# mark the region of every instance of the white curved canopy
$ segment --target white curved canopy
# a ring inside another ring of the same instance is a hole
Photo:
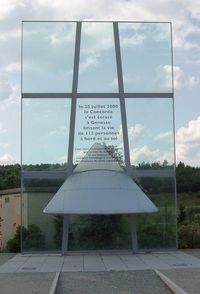
[[[148,213],[157,211],[156,207],[132,179],[125,174],[113,171],[97,170],[99,171],[89,171],[73,174],[68,178],[52,199],[44,210],[45,213],[56,214],[116,214],[139,213]]]
[[[56,214],[121,214],[146,213],[155,212],[158,210],[156,207],[133,180],[123,172],[122,168],[113,156],[113,158],[107,151],[105,145],[95,143],[90,149],[80,163],[74,170],[73,174],[70,175],[45,208],[43,213]]]

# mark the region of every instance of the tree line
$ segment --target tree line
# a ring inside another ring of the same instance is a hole
[[[177,193],[184,193],[195,192],[200,191],[200,167],[194,167],[187,165],[186,166],[183,162],[179,162],[176,169]],[[13,165],[0,165],[0,190],[15,188],[20,188],[20,174],[21,168],[19,164],[15,164]],[[33,170],[63,170],[67,166],[56,164],[41,164],[39,165],[30,165],[25,167],[25,169],[30,171]],[[149,183],[148,185],[147,178],[141,179],[141,186],[143,181],[145,186],[152,185],[156,187],[152,190],[157,190],[159,185],[161,190],[166,190],[162,186],[160,180],[159,182],[155,179],[148,179]],[[144,168],[152,169],[155,168],[162,168],[167,166],[166,163],[162,164],[156,163],[148,164],[150,163],[143,163],[138,166],[139,169]]]

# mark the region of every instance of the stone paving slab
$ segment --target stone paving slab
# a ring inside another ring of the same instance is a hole
[[[119,251],[118,254],[111,254],[99,253],[89,255],[84,253],[76,255],[72,254],[66,256],[54,255],[46,255],[44,254],[39,256],[29,255],[30,256],[18,254],[9,260],[0,267],[0,273],[23,272],[54,272],[61,271],[59,272],[80,271],[109,271],[113,270],[118,271],[141,270],[155,269],[162,270],[185,268],[200,268],[200,259],[180,251],[170,252],[164,252],[148,253],[144,254],[140,253],[134,255],[130,253],[126,254]]]
[[[0,267],[2,265],[10,259],[14,257],[16,254],[14,253],[0,253]]]
[[[191,255],[200,259],[200,249],[182,249],[181,252],[183,252],[189,255]]]
[[[84,267],[93,266],[103,266],[104,268],[104,264],[101,256],[99,255],[95,255],[97,256],[83,256],[84,258],[83,263],[84,261]]]

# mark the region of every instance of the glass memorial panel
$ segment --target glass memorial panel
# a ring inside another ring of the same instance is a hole
[[[121,52],[123,72],[124,88],[125,92],[146,93],[155,93],[172,92],[172,67],[171,44],[171,31],[169,23],[119,23],[119,29]]]
[[[23,170],[58,170],[66,168],[68,151],[69,121],[70,117],[71,103],[71,99],[37,99],[23,99],[22,104],[22,160]]]
[[[121,215],[76,215],[70,216],[69,235],[69,250],[75,250],[73,251],[84,250],[100,250],[123,249],[131,249],[131,240],[130,219],[129,215]]]
[[[61,241],[62,221],[62,217],[55,215],[44,214],[43,210],[65,180],[61,178],[56,179],[32,178],[23,180],[22,207],[22,248],[22,252],[39,251],[54,251],[61,250]]]
[[[87,156],[87,162],[89,166],[91,162],[99,161],[103,162],[102,163],[101,167],[104,168],[103,160],[107,165],[109,160],[103,152],[101,158],[100,154],[103,148],[113,157],[115,161],[122,165],[124,164],[124,156],[123,141],[121,121],[121,116],[119,99],[113,98],[107,99],[103,98],[97,99],[89,98],[87,99],[77,99],[76,121],[75,132],[74,159],[74,164],[79,164],[90,150],[91,155],[90,160]],[[112,170],[112,163],[111,168]]]
[[[170,98],[126,98],[126,108],[128,129],[130,153],[131,164],[138,168],[165,168],[163,169],[174,168],[174,145],[173,122],[173,100]]]
[[[79,80],[78,78],[78,92],[91,92],[95,93],[100,92],[100,93],[111,92],[118,92],[117,74],[116,65],[115,48],[114,44],[113,25],[112,23],[91,22],[87,22],[82,24],[81,44],[80,51]]]
[[[23,46],[22,81],[22,93],[53,93],[72,92],[72,80],[74,57],[76,23],[64,22],[23,22]]]
[[[137,215],[137,223],[138,243],[139,249],[151,249],[155,248],[159,249],[166,248],[176,249],[176,214],[175,191],[175,179],[172,177],[141,177],[136,179],[135,179],[138,185],[142,188],[145,193],[156,206],[158,208],[158,212],[147,214],[141,214]]]
[[[22,252],[41,251],[60,251],[62,240],[62,216],[53,213],[69,213],[69,250],[131,249],[131,232],[129,212],[133,213],[132,208],[122,211],[122,204],[126,203],[124,190],[132,191],[122,181],[118,181],[120,188],[116,191],[117,179],[110,194],[109,177],[112,170],[114,176],[125,176],[125,160],[116,61],[113,22],[82,22],[81,31],[80,56],[75,63],[78,67],[78,97],[76,101],[75,122],[73,149],[73,175],[66,174],[67,168],[71,110],[71,98],[57,98],[55,93],[72,93],[72,82],[77,22],[23,22],[23,40],[22,93],[32,93],[31,97],[46,93],[39,98],[22,98],[22,173]],[[119,22],[119,36],[125,97],[126,114],[131,164],[133,171],[133,180],[140,188],[138,193],[145,194],[159,210],[146,208],[147,200],[142,210],[135,208],[139,250],[176,249],[176,216],[174,164],[174,134],[173,99],[152,97],[156,93],[172,93],[171,27],[169,23],[131,23]],[[119,210],[112,210],[117,200],[117,191],[119,196]],[[52,204],[53,209],[43,212],[50,200]],[[88,196],[89,190],[91,195],[90,201],[81,202],[83,197]],[[137,96],[143,97],[149,93],[151,98],[129,98],[133,95],[128,93],[134,93],[133,97]],[[70,179],[76,180],[75,185],[70,185]],[[73,211],[68,204],[74,201]],[[40,171],[52,171],[52,173],[37,173]],[[99,211],[100,203],[106,204]],[[85,180],[84,175],[88,175],[89,180]],[[104,192],[108,183],[108,193]],[[102,194],[107,199],[102,202]],[[114,201],[108,199],[112,194]],[[26,171],[36,171],[33,173],[26,173]],[[99,194],[96,192],[99,183]],[[93,213],[109,213],[94,215]],[[104,178],[104,183],[98,180]],[[147,211],[141,214],[137,211]],[[77,93],[73,93],[74,100]],[[87,210],[83,210],[84,204]]]

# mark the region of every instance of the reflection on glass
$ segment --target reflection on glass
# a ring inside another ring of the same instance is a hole
[[[83,23],[82,26],[81,44],[80,51],[80,59],[79,74],[78,91],[81,92],[118,92],[117,79],[116,62],[114,42],[113,27],[112,23],[94,23]]]
[[[24,171],[54,171],[55,179],[40,178],[38,173],[34,173],[34,178],[23,178],[22,213],[22,251],[49,250],[60,250],[62,235],[62,216],[57,216],[44,214],[43,210],[62,185],[66,179],[60,178],[57,171],[66,169],[67,164],[71,99],[62,98],[40,99],[23,99],[22,106],[22,162]],[[149,169],[147,177],[138,177],[133,179],[158,208],[158,212],[137,216],[137,226],[139,249],[164,248],[176,248],[175,182],[173,177],[151,177],[152,173],[151,169],[170,169],[174,167],[173,100],[168,98],[126,98],[126,108],[131,164],[140,169]],[[72,91],[72,82],[75,42],[76,23],[60,22],[24,22],[23,27],[23,54],[22,93],[63,93]],[[170,23],[119,23],[119,29],[124,87],[125,92],[146,93],[163,93],[172,92],[171,40]],[[104,169],[124,171],[124,151],[119,98],[105,98],[101,98],[85,98],[77,99],[73,162],[75,168],[74,172],[96,169]],[[82,24],[78,84],[78,92],[91,93],[106,93],[118,93],[116,62],[113,27],[113,23],[105,23],[87,22]],[[71,215],[69,229],[69,249],[75,250],[131,248],[130,215]]]
[[[40,93],[44,92],[49,93],[72,92],[72,78],[74,55],[75,37],[76,23],[60,22],[23,22],[23,55],[22,92],[27,93]]]
[[[103,155],[103,148],[119,163],[123,163],[124,154],[122,134],[121,119],[120,106],[119,99],[109,99],[101,98],[99,99],[78,99],[77,102],[75,136],[74,159],[74,163],[77,164],[85,157],[88,152],[90,152],[90,157],[98,154],[96,161],[100,161],[99,154],[101,153],[103,157],[101,160],[105,160],[107,163],[107,159],[105,159],[105,152]]]
[[[148,167],[149,164],[157,168],[161,167],[168,168],[174,164],[174,152],[173,129],[173,102],[171,98],[160,99],[150,98],[126,98],[126,108],[128,129],[129,141],[131,164],[137,166],[142,164],[143,168]]]
[[[69,232],[70,230],[69,239],[69,250],[96,250],[127,249],[131,249],[131,239],[130,222],[129,215],[81,215],[75,216],[70,216],[70,225]]]
[[[172,79],[171,44],[171,40],[170,23],[120,23],[119,28],[123,74],[125,92],[134,92],[139,93],[143,92],[145,93],[172,92]]]
[[[64,179],[43,179],[39,178],[37,179],[23,179],[23,189],[24,191],[22,195],[22,224],[23,228],[22,233],[22,252],[34,251],[57,250],[61,250],[61,238],[60,234],[62,227],[62,218],[52,215],[43,214],[43,210],[63,183]]]
[[[165,248],[176,248],[176,218],[175,199],[174,195],[175,187],[175,181],[173,177],[169,178],[161,178],[145,177],[143,178],[137,178],[138,183],[145,191],[154,204],[158,207],[159,211],[157,213],[141,215],[137,215],[137,221],[138,241],[140,249]]]
[[[22,106],[22,162],[24,170],[54,170],[62,169],[66,167],[68,148],[69,125],[70,111],[70,99],[24,99]]]

